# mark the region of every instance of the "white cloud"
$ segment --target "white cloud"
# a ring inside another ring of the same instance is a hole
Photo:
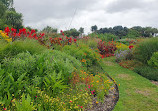
[[[97,28],[106,27],[112,27],[117,25],[121,25],[125,26],[130,27],[138,25],[145,26],[149,26],[158,27],[158,19],[157,21],[158,15],[158,1],[156,0],[57,0],[59,1],[51,0],[19,0],[14,0],[15,4],[14,5],[17,10],[17,11],[22,13],[24,17],[24,25],[27,26],[31,26],[35,28],[41,29],[46,26],[48,25],[60,29],[65,30],[70,27],[69,26],[71,22],[75,10],[77,9],[77,11],[74,17],[71,25],[70,28],[75,28],[79,29],[80,27],[84,27],[86,33],[89,32],[92,25],[96,25],[99,27]]]

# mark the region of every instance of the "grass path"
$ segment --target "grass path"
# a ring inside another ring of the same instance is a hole
[[[103,63],[102,66],[107,73],[113,78],[114,78],[118,85],[119,84],[120,84],[119,89],[119,100],[116,106],[115,107],[114,111],[158,111],[158,86],[157,86],[153,84],[147,79],[141,76],[134,72],[127,69],[123,68],[116,63],[115,64],[114,59],[112,56],[111,58],[107,58],[103,59]]]

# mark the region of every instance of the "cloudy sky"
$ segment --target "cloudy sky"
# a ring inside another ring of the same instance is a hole
[[[118,25],[127,26],[125,27],[139,26],[137,25],[144,26],[150,26],[158,28],[158,0],[14,0],[14,6],[18,12],[22,13],[23,14],[24,24],[26,26],[30,26],[33,28],[41,29],[47,26],[47,25],[56,28],[64,30],[68,29],[73,28],[79,29],[80,27],[84,28],[86,33],[90,32],[90,30],[91,26],[96,25],[100,28],[107,27],[112,27]]]

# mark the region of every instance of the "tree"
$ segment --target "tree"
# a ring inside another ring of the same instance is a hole
[[[5,22],[7,25],[11,25],[13,28],[18,29],[19,29],[23,27],[22,24],[23,23],[22,14],[20,13],[15,12],[17,11],[6,11],[5,18]]]
[[[57,33],[57,29],[55,28],[49,27],[51,26],[47,26],[41,31],[48,33]]]
[[[0,1],[0,19],[2,19],[6,11],[6,8],[4,4]]]
[[[91,26],[91,30],[92,32],[96,32],[98,28],[95,24],[94,26]]]
[[[13,7],[13,0],[0,0],[0,2],[2,2],[8,9]]]
[[[84,28],[80,27],[79,31],[81,34],[84,33]]]
[[[80,32],[78,31],[74,28],[71,29],[66,31],[64,31],[64,33],[65,35],[69,37],[69,36],[73,36],[74,37],[79,36]]]

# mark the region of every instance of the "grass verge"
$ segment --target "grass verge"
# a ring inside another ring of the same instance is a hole
[[[120,84],[119,89],[119,100],[117,104],[114,109],[114,111],[157,111],[158,107],[158,86],[157,86],[153,84],[147,79],[130,70],[126,69],[122,67],[118,64],[113,61],[115,61],[114,57],[109,57],[111,58],[104,58],[103,61],[102,66],[105,71],[113,78],[114,78],[118,85],[119,84]]]

